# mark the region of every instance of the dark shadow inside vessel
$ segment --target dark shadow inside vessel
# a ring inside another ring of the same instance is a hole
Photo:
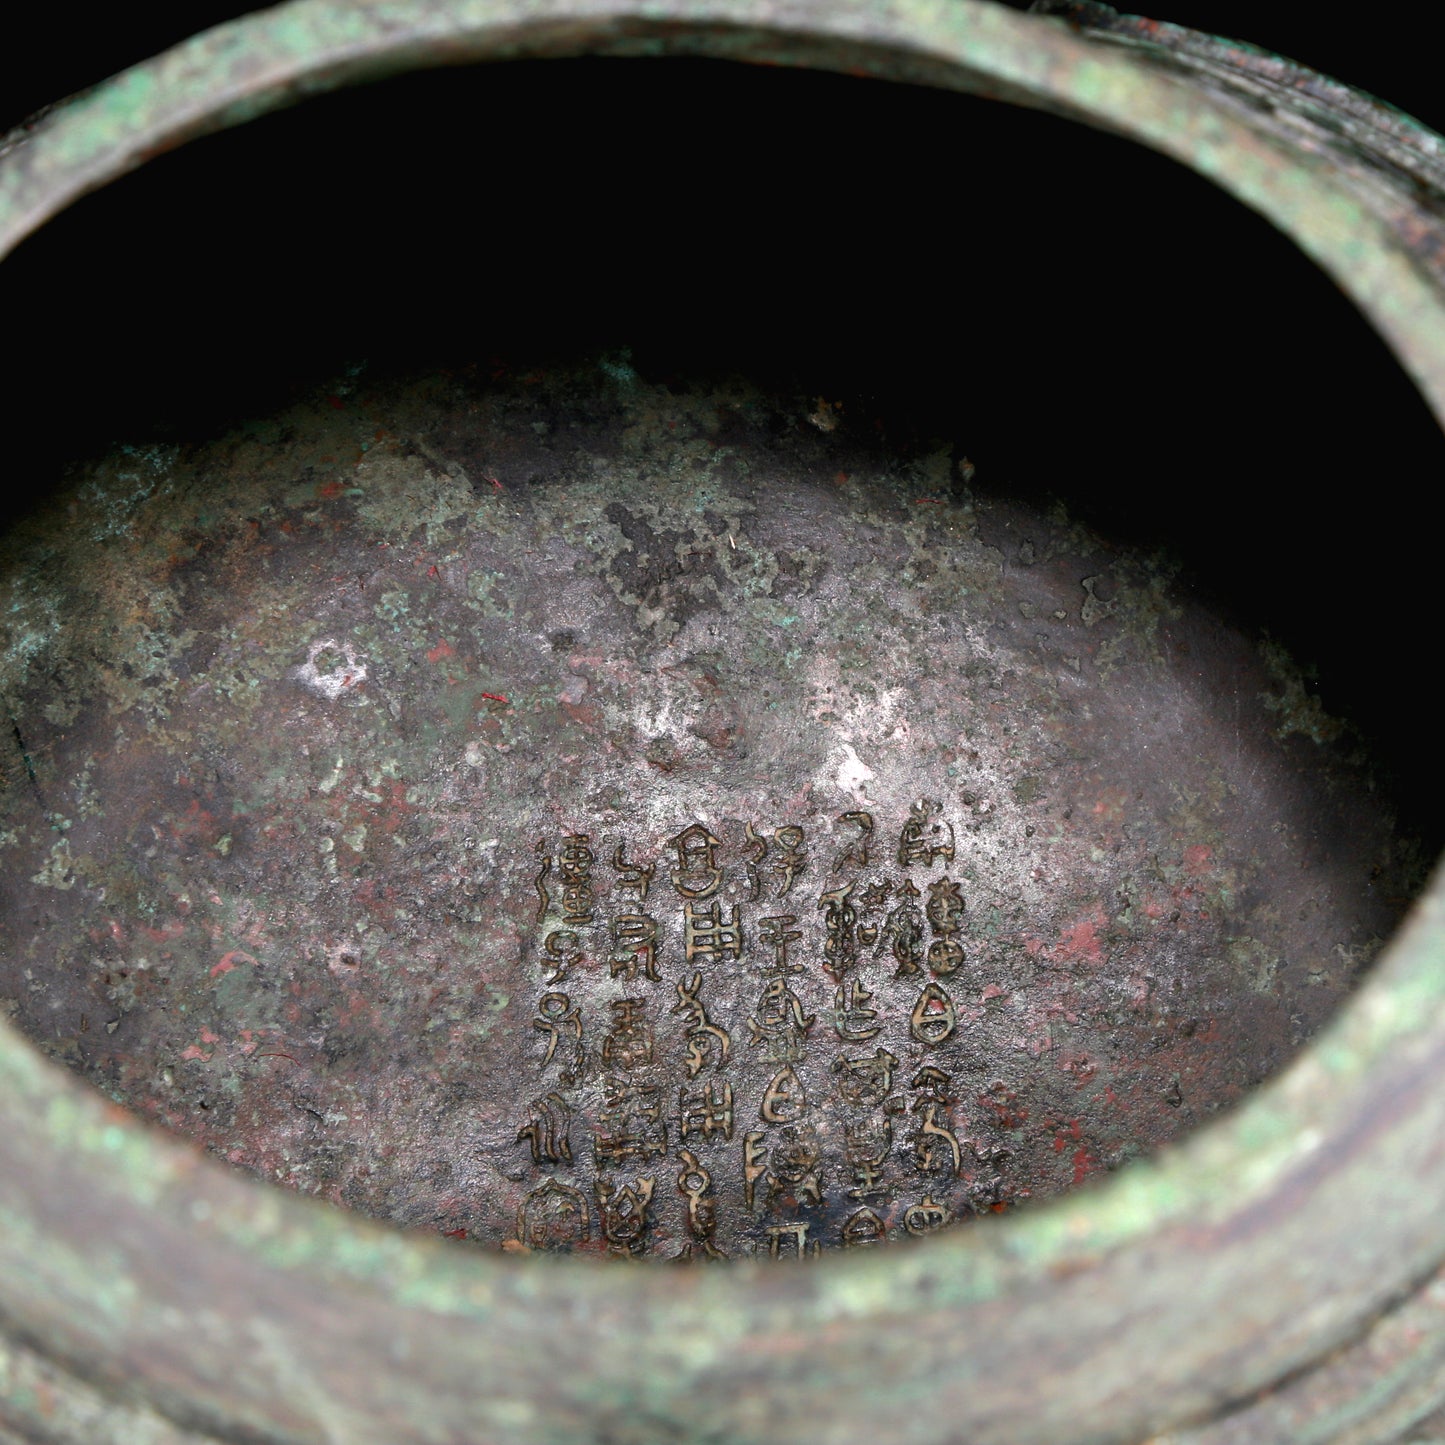
[[[1219,604],[1317,667],[1325,709],[1349,715],[1410,780],[1400,797],[1414,827],[1438,839],[1438,801],[1420,769],[1429,730],[1424,709],[1399,706],[1397,689],[1416,669],[1430,573],[1406,497],[1443,450],[1434,420],[1378,339],[1330,282],[1259,218],[1184,169],[1137,147],[1051,118],[960,97],[834,77],[683,62],[578,62],[425,73],[343,94],[182,149],[65,213],[0,270],[6,333],[4,392],[17,425],[8,444],[13,499],[112,439],[193,438],[260,411],[360,359],[379,370],[508,356],[532,360],[628,348],[645,377],[743,370],[763,383],[836,402],[848,427],[896,452],[946,436],[968,452],[979,488],[1066,501],[1072,513],[1124,544],[1167,547]]]

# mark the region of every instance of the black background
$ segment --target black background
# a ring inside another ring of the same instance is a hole
[[[985,103],[839,78],[701,65],[614,61],[423,74],[356,91],[185,148],[72,208],[0,267],[0,394],[7,414],[9,497],[29,495],[71,462],[117,438],[198,439],[364,358],[377,370],[509,354],[534,360],[628,345],[645,375],[736,365],[796,392],[838,397],[850,419],[868,418],[896,450],[951,436],[978,466],[979,485],[1067,503],[1120,542],[1169,546],[1216,605],[1317,663],[1325,706],[1350,714],[1403,778],[1410,822],[1438,839],[1435,726],[1421,699],[1439,605],[1433,544],[1445,442],[1411,385],[1333,285],[1266,224],[1178,166],[1108,136]],[[1445,31],[1434,7],[1364,13],[1337,6],[1177,4],[1154,15],[1274,49],[1371,91],[1445,130],[1445,90],[1423,74]],[[196,0],[185,6],[48,7],[8,30],[0,55],[0,131],[33,110],[251,6]]]

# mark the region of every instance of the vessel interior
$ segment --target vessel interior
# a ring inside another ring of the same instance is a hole
[[[1407,500],[1443,452],[1427,408],[1344,297],[1262,221],[1171,162],[1048,116],[863,80],[685,62],[560,62],[419,74],[322,101],[180,150],[71,209],[0,267],[11,508],[3,551],[0,1006],[39,1047],[133,1110],[269,1182],[476,1247],[690,1260],[791,1257],[975,1226],[1100,1178],[1231,1108],[1302,1049],[1368,971],[1441,846],[1426,707],[1412,701],[1431,580]]]

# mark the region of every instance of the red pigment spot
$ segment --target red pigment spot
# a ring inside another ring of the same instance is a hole
[[[1054,1149],[1056,1153],[1060,1153],[1067,1147],[1067,1143],[1070,1139],[1077,1144],[1082,1140],[1082,1132],[1081,1123],[1078,1119],[1074,1119],[1068,1124],[1063,1132],[1056,1135],[1054,1141]]]
[[[318,490],[318,495],[324,499],[333,499],[341,494],[343,489],[340,481],[332,480],[322,485]]]
[[[1205,871],[1212,857],[1212,849],[1204,845],[1195,845],[1186,849],[1183,856],[1183,864],[1186,872],[1193,876],[1197,876]]]
[[[1037,956],[1044,946],[1042,938],[1036,935],[1024,935],[1023,942],[1026,952],[1031,956]]]
[[[329,395],[327,399],[328,404],[335,409],[340,410],[344,409],[344,404],[341,398],[335,395]]]
[[[494,490],[499,491],[503,490],[503,484],[494,476],[487,478]]]
[[[1004,996],[1006,991],[1000,986],[996,984],[990,983],[984,990],[981,996],[981,1001],[987,1001],[994,998]]]
[[[834,479],[836,484],[840,486],[846,484],[849,479],[849,475],[845,472],[840,470],[836,474]]]
[[[1105,789],[1092,805],[1091,811],[1094,816],[1104,822],[1117,824],[1123,821],[1128,802],[1128,795],[1123,789]]]
[[[189,1061],[196,1060],[209,1062],[212,1056],[206,1053],[198,1046],[193,1044],[187,1047],[181,1054],[182,1060]]]
[[[444,1237],[455,1239],[466,1239],[468,1236],[466,1228],[459,1228],[454,1230],[444,1231]]]
[[[433,663],[439,662],[444,658],[454,656],[456,650],[445,641],[440,641],[437,646],[429,650],[426,655],[428,660]]]
[[[210,975],[213,979],[233,970],[238,961],[255,965],[256,961],[252,956],[241,950],[233,950],[226,953],[221,959],[210,971]]]
[[[508,697],[488,692],[483,692],[478,695],[484,699],[504,704],[508,704]]]
[[[427,576],[435,578],[440,576],[439,570],[435,564],[431,564],[427,570]]]
[[[1097,1164],[1087,1148],[1082,1147],[1075,1151],[1073,1158],[1073,1178],[1072,1183],[1076,1186],[1082,1183],[1088,1175],[1097,1168]]]
[[[1101,906],[1096,904],[1091,915],[1078,921],[1062,931],[1059,942],[1051,951],[1050,957],[1056,961],[1078,961],[1096,965],[1102,964],[1104,960],[1104,947],[1098,931],[1106,927],[1106,920]]]
[[[946,504],[942,500],[931,498],[919,498],[914,500],[916,505],[932,505],[941,506]]]
[[[209,1044],[215,1044],[221,1042],[220,1036],[216,1034],[208,1028],[203,1026],[201,1032],[201,1036],[202,1042]]]

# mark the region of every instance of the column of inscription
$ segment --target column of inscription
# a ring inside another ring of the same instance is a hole
[[[884,1029],[882,1011],[875,1003],[875,994],[851,971],[857,956],[852,948],[834,946],[830,954],[825,942],[825,954],[835,986],[833,1028],[842,1047],[831,1065],[844,1139],[844,1200],[849,1211],[842,1227],[840,1241],[846,1247],[866,1247],[886,1240],[886,1224],[878,1209],[889,1201],[888,1161],[894,1146],[894,1122],[903,1105],[893,1092],[897,1055],[875,1042]],[[853,884],[824,896],[828,934],[851,927],[859,950],[876,954],[884,931],[880,918],[893,888],[887,880],[860,888]],[[862,1046],[875,1043],[871,1054]]]
[[[735,1125],[733,1084],[726,1076],[733,1054],[732,1034],[709,1013],[709,999],[717,996],[720,976],[724,1000],[731,993],[726,980],[742,956],[744,936],[739,904],[726,908],[721,897],[725,874],[718,861],[720,842],[705,826],[694,824],[669,841],[675,864],[670,876],[682,910],[683,949],[682,976],[675,982],[672,1012],[682,1017],[685,1049],[675,1086],[677,1091],[678,1189],[684,1200],[687,1237],[677,1258],[718,1260],[726,1257],[716,1241],[717,1200],[713,1179],[720,1148],[733,1140]]]
[[[527,1142],[535,1170],[555,1172],[526,1196],[518,1212],[517,1239],[528,1249],[565,1250],[587,1244],[591,1233],[591,1207],[584,1192],[558,1175],[574,1170],[574,1093],[586,1075],[589,1065],[583,1007],[572,997],[571,982],[584,957],[584,946],[596,923],[595,860],[587,834],[569,834],[554,848],[549,840],[537,841],[535,889],[538,897],[536,920],[542,938],[539,954],[539,990],[531,1027],[542,1036],[543,1048],[536,1066],[541,1078],[540,1090],[529,1104],[516,1141]]]
[[[803,934],[798,913],[786,910],[796,881],[807,867],[804,829],[791,825],[778,828],[771,836],[761,835],[750,822],[745,830],[751,855],[747,866],[752,900],[769,910],[759,918],[757,947],[749,959],[757,993],[755,1006],[747,1020],[749,1048],[765,1067],[768,1076],[755,1112],[760,1127],[747,1130],[742,1142],[743,1200],[749,1216],[762,1216],[762,1241],[754,1247],[773,1258],[816,1255],[821,1241],[809,1238],[810,1220],[798,1215],[821,1208],[825,1178],[819,1132],[810,1115],[813,1105],[798,1067],[814,1039],[818,1020],[798,991],[807,974],[801,952]]]
[[[609,925],[609,978],[615,993],[606,1000],[608,1016],[598,1059],[601,1094],[593,1130],[594,1191],[607,1255],[633,1259],[647,1252],[654,1221],[653,1202],[659,1171],[668,1155],[667,1096],[663,1075],[666,1061],[658,1052],[656,1021],[662,999],[659,930],[652,899],[655,865],[627,861],[625,843],[616,844],[611,862],[616,876]]]

